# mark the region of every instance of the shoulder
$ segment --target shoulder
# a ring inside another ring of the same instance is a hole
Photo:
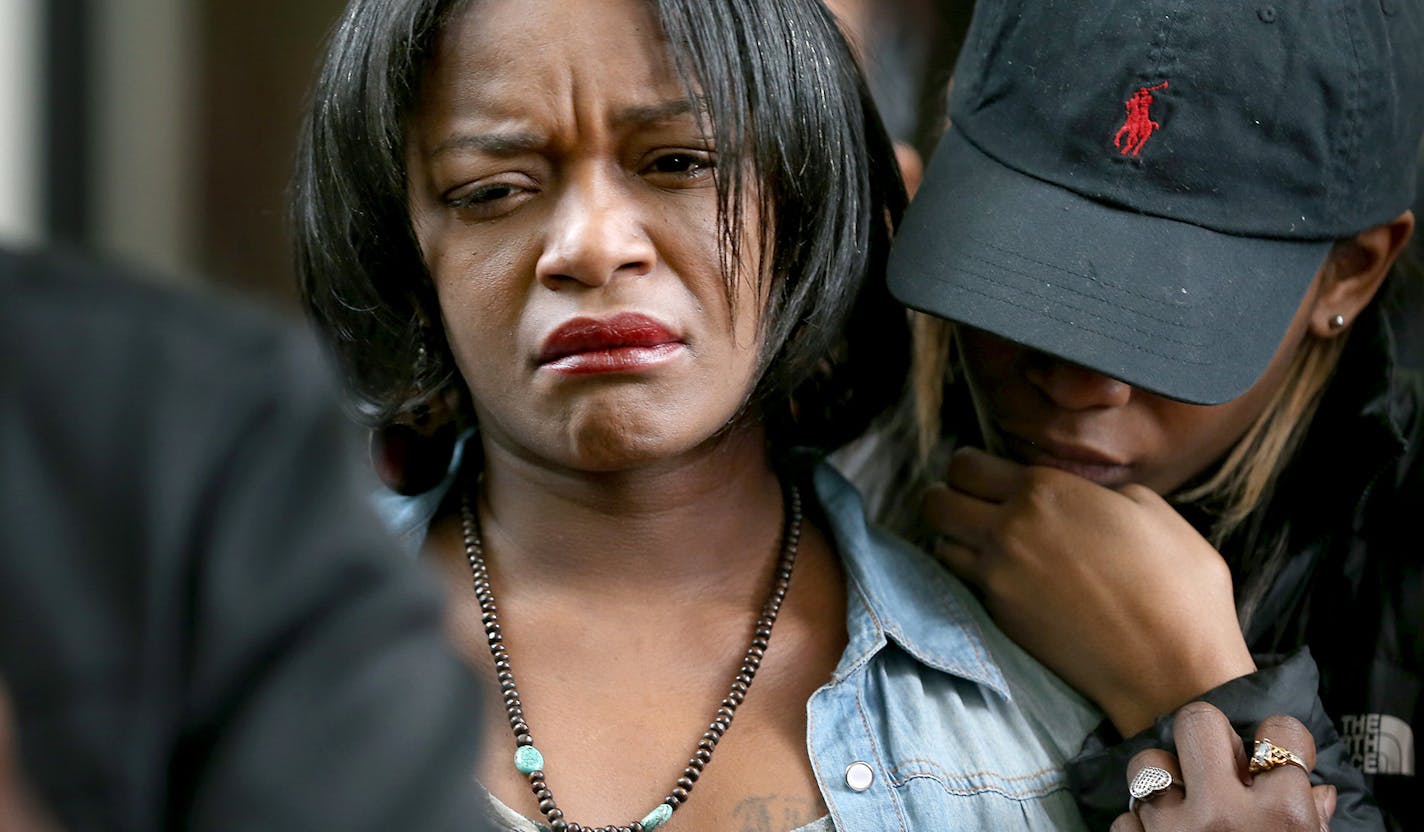
[[[235,434],[258,432],[269,424],[319,421],[334,432],[350,431],[319,349],[305,330],[254,309],[195,291],[156,283],[152,277],[129,268],[95,263],[72,255],[0,252],[0,347],[9,357],[2,375],[7,394],[26,417],[17,423],[44,430],[42,447],[84,458],[91,473],[107,471],[133,482],[141,474],[162,478],[183,476],[199,460],[227,453],[224,440]]]
[[[897,678],[906,683],[901,706],[932,711],[944,706],[953,709],[973,699],[982,708],[980,730],[991,734],[994,725],[1048,751],[1045,760],[1059,760],[1073,753],[1101,716],[1094,707],[1000,631],[972,591],[929,554],[866,519],[856,490],[833,469],[823,464],[816,472],[816,491],[848,578],[850,647],[847,652],[873,673],[885,674],[886,683],[898,690]],[[927,695],[926,690],[956,687],[963,693],[956,696]],[[884,645],[878,651],[865,645]]]

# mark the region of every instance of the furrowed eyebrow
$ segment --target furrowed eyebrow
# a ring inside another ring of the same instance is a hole
[[[446,138],[430,151],[429,157],[433,159],[448,153],[460,151],[472,151],[498,156],[513,156],[539,149],[545,144],[544,139],[532,133],[510,132],[485,134],[456,134]],[[678,99],[653,104],[631,106],[618,111],[613,118],[614,125],[620,129],[646,126],[677,119],[689,115],[695,116],[700,123],[705,122],[708,110],[703,99]]]
[[[619,128],[642,126],[668,121],[692,114],[701,122],[707,121],[708,108],[704,99],[678,99],[649,105],[638,105],[625,108],[616,113],[613,120],[614,125]]]
[[[430,158],[435,158],[450,152],[461,151],[476,151],[498,156],[513,156],[539,148],[544,142],[540,137],[529,133],[500,133],[496,134],[459,134],[448,137],[433,149],[429,154]]]

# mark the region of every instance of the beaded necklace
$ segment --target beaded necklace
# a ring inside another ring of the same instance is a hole
[[[753,637],[734,680],[682,774],[666,798],[638,822],[600,827],[585,826],[566,820],[547,783],[544,758],[537,749],[525,717],[508,652],[504,644],[495,601],[485,560],[478,512],[474,509],[469,488],[462,494],[461,510],[465,552],[472,571],[474,592],[481,608],[483,623],[516,747],[514,761],[516,769],[526,777],[552,832],[650,832],[667,823],[679,806],[685,803],[746,696],[767,649],[775,621],[788,590],[797,554],[802,516],[800,494],[794,484],[786,488],[786,509],[779,556],[772,586],[755,625]]]

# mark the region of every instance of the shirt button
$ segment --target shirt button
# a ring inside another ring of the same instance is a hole
[[[853,791],[864,792],[870,788],[874,779],[874,773],[871,767],[865,762],[857,761],[847,767],[845,774],[846,783]]]

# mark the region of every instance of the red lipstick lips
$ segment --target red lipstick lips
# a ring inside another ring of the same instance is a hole
[[[621,313],[605,319],[579,318],[572,319],[559,326],[545,339],[538,357],[541,368],[567,374],[635,372],[663,363],[684,347],[679,337],[650,317],[635,313]]]

